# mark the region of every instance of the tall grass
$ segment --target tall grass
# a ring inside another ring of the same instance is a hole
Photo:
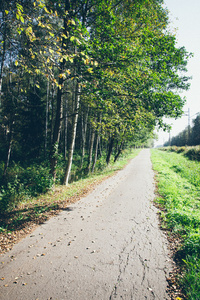
[[[182,258],[182,263],[186,269],[181,283],[185,292],[189,299],[194,300],[200,299],[200,163],[195,161],[190,161],[180,154],[173,152],[165,152],[153,149],[152,152],[152,159],[153,167],[157,172],[158,190],[160,197],[158,197],[156,201],[166,209],[165,220],[168,227],[175,233],[182,236],[182,245],[179,250],[179,254]]]

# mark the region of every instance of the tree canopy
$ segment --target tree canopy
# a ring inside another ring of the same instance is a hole
[[[43,160],[49,157],[52,177],[56,178],[56,168],[59,155],[63,155],[65,160],[64,184],[68,184],[74,153],[81,155],[81,167],[83,167],[83,160],[87,160],[87,172],[94,168],[98,157],[105,151],[107,164],[112,154],[117,158],[127,144],[140,145],[153,135],[155,126],[165,127],[163,117],[180,117],[185,100],[181,98],[178,92],[189,88],[188,78],[185,74],[189,54],[184,47],[177,47],[176,38],[168,29],[168,12],[163,6],[163,0],[141,0],[137,1],[125,0],[57,0],[15,0],[11,1],[1,0],[0,12],[0,134],[1,156],[5,163],[5,173],[11,156],[13,160],[25,161],[32,160]]]

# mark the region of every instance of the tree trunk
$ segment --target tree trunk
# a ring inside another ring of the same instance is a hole
[[[53,178],[55,182],[56,174],[56,168],[57,162],[58,148],[60,136],[62,121],[62,98],[64,81],[63,76],[63,72],[66,66],[66,61],[67,60],[63,59],[59,66],[59,73],[58,77],[59,77],[58,83],[57,94],[57,101],[56,114],[54,127],[53,136],[53,140],[52,142],[50,156],[51,174]],[[64,27],[63,31],[65,35],[68,35],[68,27],[69,15],[68,15],[64,18],[63,23]],[[68,42],[67,42],[65,37],[63,37],[62,44],[63,51],[64,49],[65,51],[68,47]],[[70,2],[71,1],[67,0],[65,2],[65,10],[69,12],[70,8]]]
[[[56,115],[53,134],[53,139],[51,147],[50,161],[51,167],[51,174],[53,177],[53,178],[55,182],[56,174],[57,157],[58,151],[58,147],[60,135],[61,128],[62,112],[62,91],[58,86],[57,95],[57,102]],[[62,86],[63,80],[62,78],[61,78],[59,78],[59,84],[61,84]]]
[[[12,122],[10,128],[10,130],[8,144],[7,158],[6,160],[4,169],[3,176],[6,176],[7,170],[9,165],[11,153],[12,144],[13,136],[13,127],[12,129],[14,122]]]
[[[75,102],[75,108],[72,127],[72,135],[70,147],[69,146],[68,163],[65,172],[63,184],[66,185],[68,184],[71,171],[73,156],[74,149],[75,143],[76,133],[78,117],[78,113],[80,101],[80,86],[78,82],[76,84]]]
[[[94,159],[92,167],[92,174],[94,171],[97,160],[98,155],[98,151],[100,143],[100,130],[101,126],[100,125],[98,130],[97,128],[96,138],[95,151],[94,155]],[[99,123],[100,124],[101,124],[102,116],[101,112],[98,119]]]
[[[96,163],[98,154],[98,149],[100,138],[99,134],[97,132],[96,142],[95,149],[94,162],[93,160],[92,172],[93,174],[95,167]]]
[[[53,129],[54,125],[53,127],[54,121],[54,108],[55,94],[55,90],[54,85],[52,85],[51,94],[51,122],[50,129],[51,127],[50,132],[51,130],[50,135],[50,143],[52,146],[53,140]]]
[[[6,45],[6,25],[5,26],[3,36],[3,48],[2,57],[0,69],[0,108],[1,106],[1,98],[2,88],[2,84],[3,72],[5,59]],[[4,13],[3,11],[3,15],[4,17]],[[6,24],[6,20],[5,23]]]
[[[93,147],[94,145],[95,131],[93,127],[91,130],[91,133],[90,144],[89,151],[88,164],[87,168],[87,172],[90,173],[92,161]]]
[[[67,127],[68,123],[67,112],[67,100],[66,98],[64,105],[65,103],[64,108],[64,158],[66,161],[67,153]]]
[[[45,128],[45,144],[44,155],[46,159],[47,148],[48,134],[48,119],[49,113],[48,115],[49,109],[49,79],[47,82],[47,92],[46,107],[46,113]]]
[[[114,144],[114,137],[112,136],[110,140],[108,152],[106,160],[106,163],[109,164],[112,152]]]
[[[85,117],[85,120],[84,117],[83,113],[82,115],[82,121],[81,119],[82,123],[82,153],[81,164],[81,168],[82,170],[84,160],[85,152],[86,137],[87,131],[87,124],[89,112],[89,107],[88,105]]]
[[[115,154],[114,162],[116,162],[116,161],[122,152],[124,143],[124,141],[122,141],[118,149],[118,151],[116,155]]]

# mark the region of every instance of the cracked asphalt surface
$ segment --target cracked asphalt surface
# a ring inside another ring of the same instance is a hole
[[[96,187],[94,191],[39,227],[35,231],[20,242],[9,252],[1,256],[0,275],[0,299],[5,300],[45,300],[49,299],[56,300],[66,299],[73,300],[85,300],[95,299],[102,300],[125,299],[131,300],[154,299],[164,300],[169,298],[166,293],[167,283],[166,278],[171,269],[171,262],[168,256],[168,243],[158,224],[157,210],[152,203],[154,196],[154,176],[150,159],[150,151],[146,148],[122,170]]]

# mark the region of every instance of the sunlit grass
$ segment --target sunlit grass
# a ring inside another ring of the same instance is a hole
[[[195,161],[191,161],[179,154],[160,151],[154,149],[152,152],[152,157],[153,167],[157,174],[156,176],[159,196],[156,200],[162,207],[166,209],[166,213],[162,214],[166,226],[173,232],[182,237],[182,245],[179,251],[183,259],[182,262],[185,267],[185,275],[182,281],[183,288],[189,299],[197,299],[200,294],[200,279],[199,275],[200,263],[200,163]]]

